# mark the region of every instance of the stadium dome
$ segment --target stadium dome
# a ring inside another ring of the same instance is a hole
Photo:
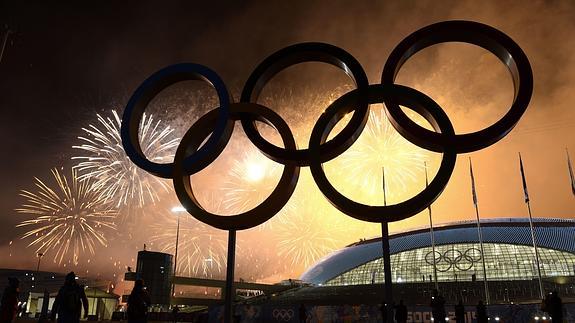
[[[390,240],[392,278],[394,282],[405,283],[430,282],[434,272],[434,261],[436,265],[438,282],[445,282],[483,280],[483,267],[477,228],[477,223],[473,221],[464,221],[435,226],[434,231],[436,253],[432,253],[431,238],[428,228],[391,235]],[[529,224],[527,219],[503,218],[481,221],[487,278],[490,281],[532,280],[538,277]],[[307,270],[301,277],[302,281],[321,286],[363,285],[384,282],[381,238],[360,241],[328,255]],[[575,220],[544,218],[537,218],[533,220],[540,260],[542,278],[575,276]]]

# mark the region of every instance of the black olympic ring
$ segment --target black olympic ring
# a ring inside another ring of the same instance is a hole
[[[442,254],[436,251],[429,251],[425,256],[425,260],[427,264],[436,266],[437,271],[443,272],[447,272],[454,266],[461,271],[467,271],[473,268],[474,264],[478,262],[482,259],[482,254],[480,250],[476,248],[472,247],[462,252],[456,249],[451,249],[447,250]],[[447,264],[444,266],[437,266],[443,263]],[[430,256],[434,257],[431,261]],[[471,255],[468,253],[472,253]]]
[[[533,89],[533,77],[531,67],[527,57],[520,47],[509,37],[500,31],[480,23],[465,21],[447,21],[430,25],[419,30],[408,36],[397,45],[388,58],[384,67],[381,79],[382,83],[393,83],[400,69],[408,59],[424,48],[437,44],[447,42],[462,42],[475,45],[487,50],[499,58],[502,63],[506,65],[512,76],[514,87],[514,100],[510,109],[499,121],[484,129],[474,133],[459,135],[452,137],[430,131],[413,122],[401,109],[397,104],[386,102],[386,111],[393,126],[400,134],[414,144],[423,148],[437,152],[442,152],[448,146],[455,148],[457,153],[466,153],[475,151],[488,147],[505,137],[514,127],[525,111],[530,101]]]
[[[278,213],[287,202],[295,189],[299,176],[299,167],[294,165],[285,165],[278,184],[269,196],[260,204],[254,208],[241,214],[230,216],[222,216],[208,212],[198,202],[193,193],[190,176],[185,173],[182,163],[188,155],[196,152],[206,137],[210,135],[218,117],[218,110],[212,110],[199,119],[184,135],[174,157],[174,173],[173,184],[178,198],[187,211],[197,219],[216,228],[228,230],[232,227],[238,230],[247,229],[265,222]],[[269,108],[253,103],[232,103],[230,107],[230,116],[232,120],[240,120],[243,113],[253,113],[261,121],[275,128],[279,133],[286,148],[291,149],[296,149],[295,140],[287,124],[279,115]]]
[[[448,182],[454,168],[457,155],[454,150],[449,147],[445,148],[444,155],[437,174],[425,189],[412,198],[397,204],[382,206],[365,205],[354,201],[341,194],[336,188],[331,185],[324,172],[321,164],[317,147],[324,142],[333,128],[344,115],[351,110],[356,102],[365,93],[355,90],[347,93],[331,104],[321,116],[314,126],[310,137],[309,148],[312,153],[310,169],[316,183],[323,194],[338,210],[350,216],[360,220],[372,222],[381,222],[383,217],[389,222],[401,220],[418,213],[423,210],[439,196]],[[436,131],[453,136],[455,135],[453,127],[446,114],[432,99],[412,88],[394,84],[376,84],[369,87],[366,93],[369,104],[387,101],[403,105],[423,115]]]
[[[275,75],[287,67],[304,62],[324,62],[340,68],[351,78],[359,89],[364,89],[368,87],[368,79],[359,62],[351,55],[345,51],[332,45],[321,43],[301,43],[281,49],[267,58],[255,69],[246,82],[241,97],[241,102],[256,102],[265,84]],[[321,161],[325,162],[339,156],[352,145],[363,130],[367,122],[369,108],[368,103],[364,101],[357,102],[351,119],[335,137],[319,147]],[[242,126],[247,136],[260,151],[269,158],[279,163],[286,164],[295,164],[299,166],[310,166],[310,149],[296,150],[278,147],[265,140],[258,131],[253,120],[247,116],[242,119]]]
[[[446,21],[427,26],[409,35],[396,46],[385,63],[380,84],[369,84],[366,74],[355,58],[343,49],[325,43],[302,43],[286,47],[271,55],[258,65],[246,82],[239,103],[234,103],[223,82],[216,73],[204,66],[195,64],[178,64],[167,67],[155,73],[142,83],[130,98],[123,115],[121,130],[122,143],[129,158],[139,167],[159,177],[172,178],[177,196],[189,213],[200,221],[224,230],[241,230],[257,226],[274,216],[290,199],[298,180],[300,167],[309,166],[314,180],[326,198],[338,209],[351,217],[370,222],[393,222],[413,216],[426,208],[439,196],[449,181],[458,154],[479,150],[496,143],[514,128],[528,106],[533,89],[532,71],[527,57],[513,40],[501,32],[487,25],[466,21]],[[507,67],[512,76],[514,85],[514,102],[503,118],[486,128],[474,133],[457,135],[448,117],[439,105],[426,95],[412,88],[394,84],[395,78],[403,64],[417,52],[429,46],[445,42],[462,42],[477,45],[496,55]],[[331,185],[323,171],[322,164],[335,158],[348,149],[357,139],[366,125],[370,104],[384,103],[385,112],[394,128],[407,140],[420,147],[444,154],[437,175],[424,190],[412,198],[398,204],[386,206],[365,205],[346,198]],[[208,212],[195,199],[189,176],[202,170],[218,157],[230,140],[235,121],[240,121],[248,138],[267,157],[285,166],[277,186],[266,200],[252,210],[234,216],[222,216]],[[279,115],[269,108],[256,103],[262,90],[270,79],[284,69],[303,62],[323,62],[339,67],[354,81],[356,87],[330,104],[314,125],[307,149],[298,149],[289,126]],[[146,159],[140,148],[137,131],[142,114],[149,103],[160,91],[174,83],[192,79],[204,80],[214,86],[219,98],[219,107],[209,112],[193,124],[182,139],[172,164],[158,164]],[[284,148],[276,146],[264,139],[255,127],[255,121],[265,122],[276,129],[282,138]],[[434,132],[421,127],[406,116],[399,106],[405,106],[422,115],[433,126]],[[335,124],[351,111],[353,117],[334,138],[326,140]]]
[[[145,109],[155,96],[164,89],[175,83],[188,80],[202,80],[212,85],[217,93],[220,103],[217,121],[213,128],[213,132],[209,139],[194,155],[186,157],[184,164],[191,173],[195,173],[206,167],[217,158],[231,137],[232,123],[229,118],[229,106],[231,98],[223,81],[215,72],[204,66],[197,64],[182,63],[169,66],[153,74],[141,84],[131,97],[124,111],[121,126],[121,134],[122,144],[127,155],[134,164],[152,174],[164,178],[173,178],[173,163],[165,164],[154,163],[146,158],[141,149],[138,136],[139,124]]]

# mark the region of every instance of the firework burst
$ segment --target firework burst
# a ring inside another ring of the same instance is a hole
[[[333,209],[329,203],[319,195],[319,192],[311,192],[307,189],[297,192],[300,199],[294,200],[296,212],[293,212],[285,216],[285,221],[282,225],[275,229],[275,239],[277,243],[277,250],[278,256],[283,259],[293,268],[297,268],[301,269],[306,268],[322,257],[344,245],[343,238],[347,233],[346,225],[344,225],[344,216]],[[299,196],[305,192],[306,196]]]
[[[268,197],[277,185],[283,171],[283,165],[277,163],[269,159],[254,148],[252,149],[244,150],[239,158],[233,160],[228,179],[224,183],[221,189],[223,192],[223,203],[226,209],[226,212],[236,214],[247,211],[256,207]],[[275,222],[282,221],[285,214],[293,211],[293,205],[289,202],[280,212],[271,219],[262,224],[261,228],[270,230]]]
[[[106,201],[114,201],[117,207],[124,206],[135,206],[140,208],[147,203],[155,204],[159,200],[158,191],[167,192],[171,190],[169,182],[149,174],[132,163],[124,151],[120,135],[121,120],[115,110],[112,110],[113,118],[107,118],[97,115],[98,126],[91,125],[87,128],[82,128],[86,136],[77,138],[83,143],[72,147],[82,151],[85,155],[72,157],[72,159],[80,161],[76,167],[80,174],[79,180],[94,179],[94,188],[98,190]],[[168,162],[173,158],[173,152],[177,147],[179,139],[174,136],[172,127],[163,127],[160,120],[154,121],[153,117],[144,114],[139,127],[139,136],[143,153],[152,161],[157,163]]]
[[[339,158],[327,164],[326,170],[335,175],[335,180],[345,184],[339,186],[343,192],[369,203],[382,202],[382,168],[385,168],[385,176],[388,198],[399,200],[414,188],[424,184],[424,161],[434,159],[430,153],[414,145],[401,136],[393,127],[385,114],[384,108],[371,107],[368,122],[364,130],[354,145]]]
[[[219,230],[211,227],[195,219],[184,210],[167,211],[162,215],[158,221],[151,225],[152,234],[149,240],[159,251],[174,254],[175,248],[178,216],[180,223],[178,245],[177,274],[191,277],[222,278],[223,269],[226,265],[227,235],[225,231]],[[212,194],[206,194],[203,200],[216,210],[221,210],[221,203],[216,200]]]
[[[56,185],[54,189],[36,177],[35,179],[36,192],[24,190],[19,194],[27,200],[16,212],[33,215],[37,218],[21,222],[17,227],[33,228],[22,236],[22,239],[33,239],[27,247],[37,247],[36,252],[47,254],[54,253],[54,263],[61,264],[65,256],[71,256],[74,264],[78,265],[78,258],[87,251],[91,254],[95,255],[95,248],[99,246],[107,246],[107,240],[105,236],[105,230],[115,230],[114,219],[118,213],[93,186],[91,180],[79,181],[76,170],[72,170],[70,179],[56,169],[52,169],[52,174]]]
[[[306,148],[314,125],[321,114],[330,104],[342,95],[352,89],[353,85],[346,85],[336,86],[327,90],[328,86],[321,86],[321,90],[305,86],[294,89],[291,83],[288,85],[281,86],[279,85],[266,87],[259,99],[263,105],[270,107],[276,111],[287,120],[293,131],[297,143],[300,148]],[[277,136],[275,144],[282,144]],[[265,138],[273,142],[272,138],[267,137],[262,133]],[[335,134],[341,127],[331,132]]]

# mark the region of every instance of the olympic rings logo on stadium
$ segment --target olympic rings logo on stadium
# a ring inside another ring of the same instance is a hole
[[[294,314],[294,313],[293,309],[273,309],[272,314],[273,318],[277,321],[283,321],[288,322],[293,318]]]
[[[533,91],[533,75],[527,56],[513,40],[498,30],[483,24],[467,21],[444,21],[424,27],[403,39],[390,54],[383,68],[380,84],[369,84],[365,71],[353,56],[341,48],[326,43],[300,43],[282,49],[268,57],[257,66],[246,82],[238,104],[234,102],[221,78],[212,70],[202,65],[185,63],[169,66],[153,74],[140,85],[129,100],[122,117],[121,134],[124,149],[133,163],[150,173],[163,178],[171,178],[179,200],[192,216],[205,223],[223,230],[243,230],[259,225],[274,216],[287,203],[295,189],[299,176],[300,167],[309,167],[314,180],[325,197],[340,211],[352,217],[368,222],[393,222],[413,216],[426,208],[439,196],[449,181],[458,154],[476,151],[496,143],[512,130],[527,108]],[[456,134],[449,118],[439,105],[426,95],[414,89],[393,83],[404,63],[414,54],[427,47],[444,42],[463,42],[479,46],[493,53],[508,69],[513,79],[514,97],[508,112],[498,121],[486,128],[473,133]],[[325,175],[322,164],[337,157],[352,145],[364,129],[368,118],[370,104],[385,103],[385,111],[394,128],[409,141],[420,147],[444,154],[436,176],[422,192],[399,204],[384,206],[365,205],[349,199],[334,188]],[[231,136],[236,121],[240,121],[244,131],[252,143],[267,157],[285,166],[275,189],[262,203],[253,209],[233,216],[222,216],[208,212],[196,201],[190,180],[191,175],[204,169],[223,151]],[[286,122],[270,108],[257,103],[263,88],[272,77],[284,69],[303,62],[324,62],[339,68],[351,78],[356,87],[330,104],[314,125],[309,141],[309,149],[298,149],[293,134]],[[214,87],[219,99],[219,106],[201,117],[184,135],[178,148],[173,163],[161,164],[148,160],[141,151],[138,135],[138,126],[146,107],[157,94],[170,85],[184,80],[202,80]],[[274,127],[282,139],[284,148],[276,146],[262,137],[255,125],[256,120]],[[419,113],[432,125],[433,131],[423,128],[410,119],[401,109],[400,105]],[[326,140],[338,121],[353,111],[352,117],[340,133]]]
[[[467,271],[471,269],[478,262],[482,259],[482,255],[480,250],[476,248],[470,248],[462,252],[456,249],[451,249],[447,250],[442,254],[436,251],[435,252],[435,258],[433,255],[433,251],[428,252],[425,257],[425,261],[430,265],[435,265],[437,270],[441,272],[447,272],[454,266],[461,271]],[[433,257],[433,260],[429,258]]]

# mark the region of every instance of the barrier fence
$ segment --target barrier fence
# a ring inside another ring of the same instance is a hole
[[[340,305],[336,306],[306,306],[306,323],[332,323],[363,322],[370,323],[381,322],[381,312],[379,306],[373,305]],[[236,305],[234,311],[236,322],[245,323],[275,322],[294,323],[302,322],[300,318],[300,306],[296,305],[289,306],[259,305]],[[499,322],[512,322],[516,323],[529,322],[534,322],[536,317],[542,322],[550,322],[549,315],[540,310],[540,304],[523,304],[519,305],[490,305],[488,309],[491,322],[495,322],[495,317],[499,318]],[[431,308],[427,306],[408,306],[408,322],[431,323]],[[223,316],[223,306],[209,308],[209,322],[222,322]],[[564,322],[575,322],[575,303],[564,304]],[[465,306],[467,323],[475,322],[476,306]],[[454,305],[446,307],[450,323],[455,323]]]

